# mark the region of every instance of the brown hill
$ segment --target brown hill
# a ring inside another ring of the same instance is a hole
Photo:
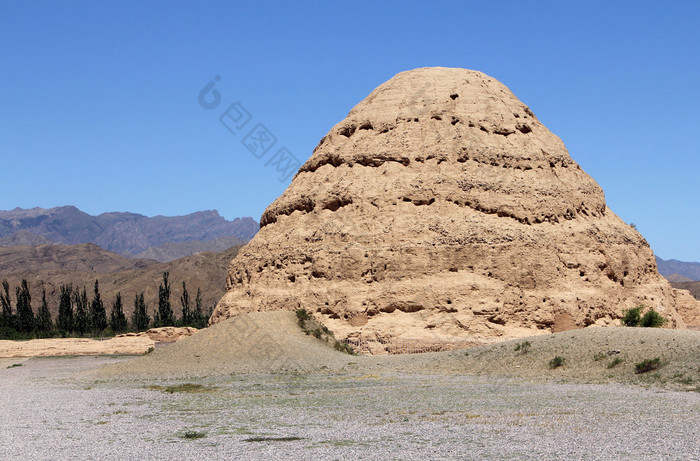
[[[561,140],[549,131],[508,88],[485,74],[464,69],[426,68],[401,73],[377,88],[324,137],[284,193],[263,212],[260,231],[231,264],[226,293],[216,308],[211,323],[250,311],[308,309],[341,337],[457,337],[486,338],[529,335],[591,325],[615,325],[625,310],[642,303],[657,309],[678,329],[700,317],[700,305],[686,292],[676,291],[658,273],[653,254],[644,238],[607,208],[602,188],[572,160]]]
[[[57,314],[60,285],[67,284],[81,287],[85,286],[90,295],[95,279],[99,280],[102,297],[109,312],[117,291],[122,293],[126,314],[133,312],[133,299],[136,293],[144,292],[151,316],[157,305],[158,286],[162,279],[162,272],[169,271],[172,288],[171,302],[175,312],[179,315],[180,305],[179,299],[182,291],[182,281],[186,282],[193,303],[197,288],[201,288],[204,309],[212,307],[223,294],[227,267],[230,261],[237,253],[239,246],[217,253],[203,252],[166,263],[159,263],[155,261],[130,259],[110,252],[92,244],[75,245],[48,245],[37,247],[0,248],[0,279],[7,279],[13,290],[24,277],[28,280],[32,297],[32,306],[36,312],[40,302],[42,288],[46,289],[49,306],[54,318]]]
[[[690,291],[696,299],[700,300],[700,281],[689,282],[672,282],[671,285],[675,288]]]
[[[664,277],[670,282],[693,282],[694,280],[680,274],[672,273],[674,274],[664,275]]]
[[[176,242],[171,242],[155,247],[151,247],[135,256],[144,259],[152,259],[161,262],[168,262],[189,255],[204,251],[211,252],[220,252],[237,245],[241,245],[246,242],[237,237],[229,236],[224,236],[211,241],[204,242],[200,241]]]
[[[105,273],[144,268],[155,263],[155,261],[149,260],[128,258],[103,249],[97,245],[96,244],[61,245],[53,244],[34,246],[24,246],[0,247],[0,274],[29,273],[52,270],[83,271],[99,273]]]

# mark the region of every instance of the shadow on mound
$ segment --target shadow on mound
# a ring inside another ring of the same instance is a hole
[[[299,326],[294,313],[278,311],[244,314],[217,324],[169,346],[158,349],[150,354],[92,371],[91,375],[101,377],[150,377],[169,378],[210,376],[246,373],[295,373],[327,370],[336,372],[352,361],[360,359],[334,350],[328,344],[304,333]]]

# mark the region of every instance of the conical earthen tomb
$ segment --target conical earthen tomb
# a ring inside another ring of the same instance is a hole
[[[700,319],[700,307],[688,293],[674,290],[658,273],[652,250],[642,236],[607,208],[602,188],[573,161],[565,147],[506,86],[482,73],[463,69],[426,68],[400,73],[373,91],[322,139],[285,192],[264,211],[259,232],[231,263],[226,292],[213,313],[212,323],[244,312],[307,309],[340,337],[441,339],[513,337],[591,325],[617,325],[624,310],[642,304],[656,309],[669,319],[667,326],[681,328]]]

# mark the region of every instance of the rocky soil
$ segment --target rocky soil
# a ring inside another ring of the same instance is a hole
[[[496,460],[566,460],[577,459],[622,460],[694,459],[700,434],[700,393],[676,392],[614,384],[536,384],[518,379],[490,378],[463,374],[439,375],[378,370],[372,374],[361,370],[342,373],[235,375],[190,379],[182,381],[151,379],[107,381],[74,377],[77,373],[122,359],[83,357],[58,359],[31,359],[18,366],[0,369],[0,432],[0,453],[9,459],[55,459],[56,453],[75,459],[180,459],[305,460],[309,459]]]

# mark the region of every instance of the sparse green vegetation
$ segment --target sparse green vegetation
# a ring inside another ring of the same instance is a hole
[[[514,350],[521,353],[522,354],[526,354],[529,350],[531,346],[531,345],[530,341],[524,341],[517,344]]]
[[[182,438],[187,439],[198,439],[206,437],[207,433],[202,431],[198,431],[188,430],[183,433]]]
[[[624,360],[619,357],[617,357],[613,359],[607,366],[608,369],[611,369],[624,362]]]
[[[334,349],[343,352],[347,353],[351,355],[356,355],[355,351],[354,350],[351,345],[345,342],[338,341],[336,340],[334,344]]]
[[[311,315],[307,309],[296,309],[297,322],[302,330],[308,335],[310,335],[317,339],[333,345],[333,349],[337,351],[344,352],[351,355],[355,355],[355,352],[351,346],[344,342],[336,340],[333,333],[327,326],[319,324]]]
[[[566,359],[564,357],[560,356],[555,356],[554,358],[549,361],[549,367],[550,369],[554,369],[560,367],[564,365]]]
[[[652,308],[644,314],[641,318],[640,322],[640,326],[645,327],[651,327],[653,328],[660,327],[667,322],[667,319],[662,316]]]
[[[301,308],[296,310],[296,314],[298,321],[299,325],[303,330],[305,326],[305,322],[311,319],[311,315],[310,314],[306,309]]]
[[[600,361],[604,359],[608,356],[606,353],[602,352],[599,352],[595,354],[593,358],[594,361]]]
[[[242,440],[248,442],[258,442],[279,441],[293,441],[302,440],[302,437],[271,437],[257,436],[253,437]]]
[[[177,393],[199,393],[210,392],[218,389],[216,387],[201,385],[202,384],[186,383],[181,384],[169,386],[150,386],[146,389],[155,390],[159,390],[170,394]]]
[[[643,304],[625,311],[624,315],[622,319],[622,324],[626,326],[633,327],[638,326],[641,316],[641,312],[644,308]]]
[[[353,355],[355,355],[355,352],[349,344],[336,340],[333,332],[324,325],[319,324],[306,309],[301,308],[295,311],[299,327],[303,330],[306,335],[311,335],[318,339],[330,344],[333,345],[334,349],[343,352]]]
[[[17,363],[13,364],[7,367],[9,370],[9,368],[20,367],[24,364],[21,363]]]
[[[638,374],[646,373],[661,368],[662,365],[659,357],[652,359],[646,359],[639,363],[635,364],[635,373]]]
[[[652,308],[642,316],[641,314],[644,309],[644,305],[640,304],[639,306],[625,311],[624,315],[621,321],[623,325],[631,327],[660,327],[667,322],[667,319]]]

